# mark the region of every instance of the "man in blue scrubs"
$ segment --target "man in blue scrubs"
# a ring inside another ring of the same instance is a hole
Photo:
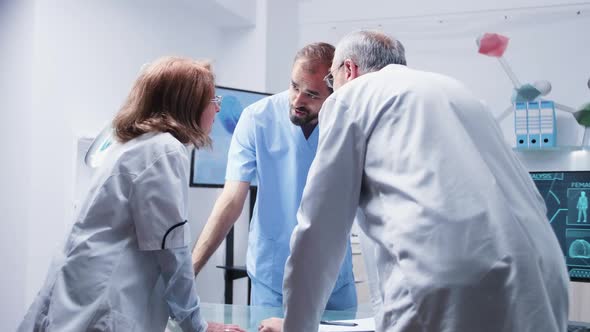
[[[234,132],[228,156],[228,163],[224,188],[193,251],[193,266],[197,274],[223,240],[241,213],[251,183],[256,177],[258,182],[258,192],[250,227],[247,257],[247,269],[252,282],[251,305],[282,307],[282,286],[285,263],[289,254],[289,243],[292,232],[297,222],[296,214],[299,207],[309,168],[314,158],[318,142],[318,113],[324,101],[332,92],[323,80],[329,71],[334,53],[334,47],[325,43],[315,43],[304,47],[296,54],[292,70],[290,86],[288,90],[264,99],[246,108],[242,114]],[[352,268],[350,244],[326,309],[341,310],[354,308],[357,304]]]

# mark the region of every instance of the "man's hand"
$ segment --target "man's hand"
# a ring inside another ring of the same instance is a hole
[[[283,323],[283,319],[274,317],[272,318],[266,319],[261,322],[259,328],[258,326],[258,331],[261,332],[281,332],[282,330]]]
[[[213,322],[208,322],[208,325],[207,332],[246,332],[245,330],[241,329],[238,325],[226,324],[219,323]]]

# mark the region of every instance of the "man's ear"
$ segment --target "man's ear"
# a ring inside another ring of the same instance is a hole
[[[354,79],[358,77],[359,75],[359,69],[352,59],[346,59],[343,64],[344,68],[346,82]]]

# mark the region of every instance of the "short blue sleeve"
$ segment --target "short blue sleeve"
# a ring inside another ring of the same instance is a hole
[[[226,181],[240,181],[251,182],[255,179],[256,167],[256,150],[255,145],[256,129],[255,122],[253,118],[253,109],[250,106],[243,111],[237,124],[233,134],[228,155],[228,160],[226,172]]]

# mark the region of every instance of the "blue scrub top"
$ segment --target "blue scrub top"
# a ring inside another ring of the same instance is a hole
[[[247,269],[250,277],[278,292],[282,293],[284,268],[290,252],[289,245],[291,234],[297,222],[296,217],[309,169],[316,153],[318,141],[318,126],[307,140],[300,127],[292,124],[289,118],[289,103],[288,90],[261,100],[245,109],[242,114],[235,129],[229,151],[226,177],[226,181],[241,181],[252,182],[256,177],[258,182],[258,190],[249,233],[247,256]],[[350,243],[334,290],[354,281],[352,270]]]

